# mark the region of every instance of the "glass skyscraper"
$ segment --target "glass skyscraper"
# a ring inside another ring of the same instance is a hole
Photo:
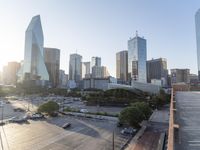
[[[72,54],[70,55],[69,68],[69,80],[73,80],[77,83],[78,82],[82,79],[82,56],[78,54]]]
[[[43,42],[44,44],[43,34],[40,17],[39,15],[33,17],[26,31],[25,38],[25,48],[24,59],[23,64],[18,73],[19,79],[19,81],[30,80],[34,80],[49,81],[49,75],[47,71],[47,69],[44,62],[44,57]]]
[[[147,82],[146,65],[147,54],[146,45],[146,40],[143,38],[139,37],[137,33],[136,32],[136,36],[134,38],[130,38],[128,41],[128,69],[129,81],[133,80],[136,81],[145,83]]]
[[[195,20],[196,32],[196,36],[197,50],[197,59],[198,65],[197,63],[198,67],[198,77],[200,81],[200,10],[199,8],[195,15]]]

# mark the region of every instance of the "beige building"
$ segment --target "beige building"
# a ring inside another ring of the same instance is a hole
[[[8,63],[5,67],[4,65],[3,72],[3,83],[9,85],[16,85],[17,79],[17,73],[19,70],[21,66],[21,64],[17,62],[8,62]]]
[[[116,76],[119,83],[126,83],[128,80],[128,51],[124,50],[125,51],[121,51],[117,53],[116,54]]]

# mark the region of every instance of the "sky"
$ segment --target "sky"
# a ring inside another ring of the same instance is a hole
[[[147,40],[147,59],[167,58],[168,69],[175,68],[187,68],[191,69],[191,73],[197,73],[196,37],[195,32],[195,27],[194,16],[196,12],[200,7],[200,0],[194,0],[190,1],[186,0],[102,0],[0,0],[0,59],[0,68],[9,61],[21,61],[24,57],[25,32],[32,17],[39,14],[41,19],[44,37],[44,47],[50,47],[59,48],[61,52],[60,68],[65,70],[68,75],[69,61],[69,55],[76,52],[83,56],[83,61],[90,61],[92,56],[98,56],[102,58],[102,65],[107,66],[111,75],[115,77],[116,71],[116,53],[122,50],[127,50],[127,42],[130,37],[134,37],[137,29],[139,35]]]

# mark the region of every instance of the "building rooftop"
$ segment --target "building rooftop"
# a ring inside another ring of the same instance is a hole
[[[175,129],[174,140],[175,138],[175,150],[195,150],[200,149],[200,118],[199,120],[200,112],[200,92],[177,92],[175,96],[176,104],[175,103],[176,108],[175,117],[175,124],[179,125],[179,129]]]

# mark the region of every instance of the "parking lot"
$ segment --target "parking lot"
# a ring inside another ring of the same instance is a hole
[[[93,149],[100,150],[107,150],[112,149],[113,132],[114,130],[114,145],[116,150],[121,148],[123,145],[130,137],[129,135],[124,135],[120,134],[120,128],[116,127],[116,122],[103,120],[70,116],[62,116],[58,117],[45,120],[31,121],[30,120],[26,123],[22,124],[11,123],[4,126],[0,127],[1,131],[1,136],[3,140],[3,146],[4,150],[8,149],[13,150],[50,150],[48,149],[55,150],[95,150]],[[63,129],[62,125],[67,122],[71,123],[71,127],[67,129]]]

